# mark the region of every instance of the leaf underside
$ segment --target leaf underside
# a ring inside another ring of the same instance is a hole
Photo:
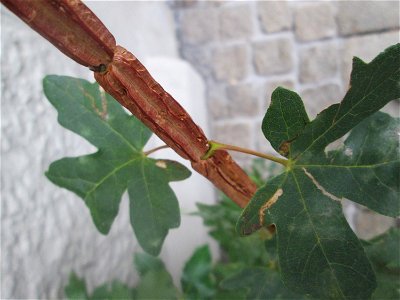
[[[50,166],[45,175],[55,184],[72,191],[84,200],[89,209],[96,227],[102,234],[107,234],[118,212],[122,195],[127,189],[130,202],[130,213],[131,223],[140,244],[145,251],[154,255],[158,254],[169,229],[178,227],[180,223],[180,216],[179,207],[175,194],[169,186],[170,181],[182,180],[190,176],[190,171],[176,162],[165,160],[158,160],[147,158],[143,152],[143,147],[151,136],[151,132],[133,116],[127,114],[119,104],[110,96],[99,90],[99,86],[84,80],[61,76],[48,76],[43,81],[44,91],[48,99],[57,110],[59,123],[64,127],[78,134],[98,148],[97,152],[87,155],[76,157],[67,157],[54,162]]]
[[[343,215],[341,199],[346,198],[363,205],[379,213],[394,217],[400,214],[400,198],[399,187],[400,177],[399,140],[400,124],[399,119],[377,111],[389,102],[400,97],[399,85],[400,77],[400,45],[398,44],[387,49],[368,64],[354,57],[351,79],[351,87],[342,101],[325,109],[313,121],[309,122],[299,96],[294,93],[281,88],[277,89],[272,96],[271,105],[263,121],[263,132],[276,150],[289,158],[289,164],[284,173],[273,178],[257,191],[239,219],[236,229],[243,235],[249,234],[263,226],[275,223],[277,236],[277,246],[282,278],[285,284],[295,292],[323,299],[368,299],[376,288],[376,277],[360,241],[352,231]],[[325,152],[326,146],[345,135],[352,130],[339,150]],[[277,131],[275,122],[281,125]]]

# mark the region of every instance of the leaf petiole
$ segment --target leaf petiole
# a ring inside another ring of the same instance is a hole
[[[205,160],[209,158],[213,155],[216,150],[229,150],[243,153],[252,155],[272,161],[279,163],[286,167],[288,166],[288,160],[286,159],[279,158],[272,155],[266,154],[252,150],[232,145],[224,144],[214,141],[210,140],[209,142],[208,140],[209,147],[208,151],[200,158],[203,160]]]
[[[159,150],[169,148],[169,146],[168,145],[164,145],[162,146],[161,146],[151,149],[147,151],[143,152],[145,156],[147,156]]]

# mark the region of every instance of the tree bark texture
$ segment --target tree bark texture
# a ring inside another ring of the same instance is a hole
[[[201,160],[201,156],[208,150],[208,140],[201,129],[175,99],[169,94],[155,81],[147,70],[134,55],[122,47],[117,45],[113,36],[95,14],[79,0],[1,0],[2,3],[31,27],[48,40],[65,54],[77,62],[93,70],[96,81],[111,95],[147,126],[169,146],[183,158],[190,160],[193,168],[208,179],[236,203],[242,207],[246,205],[256,190],[256,186],[241,168],[237,165],[226,151],[217,151],[213,156],[206,160]]]

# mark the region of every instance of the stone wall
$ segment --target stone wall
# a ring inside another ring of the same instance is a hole
[[[266,152],[273,150],[262,134],[260,126],[264,114],[269,104],[272,91],[278,86],[292,89],[302,96],[311,119],[324,108],[341,100],[348,88],[352,57],[357,56],[368,62],[388,46],[399,41],[399,3],[395,1],[319,1],[310,2],[300,1],[189,1],[174,3],[182,56],[193,64],[204,77],[208,87],[207,98],[211,121],[212,139]],[[346,211],[352,224],[361,236],[368,237],[382,231],[393,222],[392,219],[372,216],[367,218],[350,204]],[[392,102],[384,109],[394,115],[399,115],[399,102]],[[234,156],[245,166],[249,165],[250,157],[236,154]],[[372,226],[363,220],[380,220],[378,225]]]

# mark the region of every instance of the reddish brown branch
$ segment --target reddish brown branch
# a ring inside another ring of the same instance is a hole
[[[219,151],[207,160],[201,160],[201,156],[207,151],[208,147],[207,139],[202,130],[196,125],[188,114],[173,97],[166,92],[151,76],[145,67],[139,62],[135,56],[120,46],[116,46],[114,38],[104,25],[84,4],[77,0],[1,0],[5,5],[30,26],[51,42],[64,53],[77,62],[95,70],[95,78],[104,89],[129,110],[183,158],[190,160],[194,169],[208,179],[241,207],[245,206],[256,190],[256,186],[240,167],[235,163],[226,151]]]
[[[108,64],[112,59],[116,43],[113,36],[104,25],[90,9],[79,0],[0,0],[4,5],[36,31],[49,41],[66,55],[84,66],[93,67],[103,64]]]

